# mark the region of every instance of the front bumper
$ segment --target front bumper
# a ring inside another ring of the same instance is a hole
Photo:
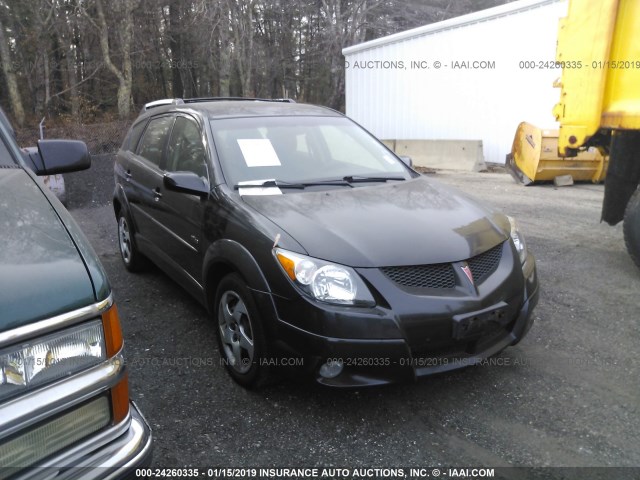
[[[299,352],[312,352],[319,365],[325,361],[341,361],[344,365],[343,373],[331,379],[316,375],[317,382],[328,386],[341,387],[356,387],[381,385],[405,381],[414,381],[421,377],[457,369],[481,363],[485,359],[498,353],[507,347],[518,343],[526,334],[533,324],[532,311],[538,300],[538,289],[533,295],[524,303],[510,329],[501,331],[485,338],[469,350],[469,345],[459,345],[450,350],[431,353],[412,350],[405,339],[388,339],[372,340],[344,339],[319,336],[288,325],[287,345],[296,345]]]
[[[415,295],[386,287],[385,280],[370,274],[366,279],[379,291],[384,291],[388,305],[379,305],[372,309],[320,306],[303,299],[291,302],[265,294],[258,302],[262,312],[266,311],[270,302],[278,313],[275,334],[273,339],[283,352],[309,360],[319,383],[337,387],[359,387],[415,380],[424,376],[477,364],[521,340],[533,324],[532,311],[537,303],[539,291],[535,260],[531,255],[523,267],[519,263],[511,262],[505,245],[505,261],[496,274],[472,293],[447,296]],[[319,367],[326,362],[342,362],[344,368],[336,378],[326,378],[319,374]]]
[[[150,427],[135,404],[130,402],[130,415],[119,424],[109,428],[98,434],[88,438],[62,454],[48,460],[38,467],[31,468],[26,472],[20,472],[17,477],[10,477],[22,480],[41,479],[79,479],[90,478],[98,480],[132,478],[136,478],[135,469],[149,467],[152,457],[152,436]]]

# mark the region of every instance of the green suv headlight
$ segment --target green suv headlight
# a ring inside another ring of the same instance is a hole
[[[520,231],[519,231],[517,223],[515,219],[507,215],[508,221],[509,219],[511,229],[510,234],[512,240],[515,246],[519,256],[521,262],[523,265],[527,257],[527,249],[524,237]]]
[[[99,319],[60,332],[36,339],[22,345],[8,348],[0,351],[0,401],[23,392],[91,367],[107,359],[102,323]]]
[[[367,306],[374,306],[375,302],[369,290],[362,279],[352,268],[328,262],[299,254],[276,248],[274,254],[280,266],[289,279],[301,290],[314,299],[331,304]]]

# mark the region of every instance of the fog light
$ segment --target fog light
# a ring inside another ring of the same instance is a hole
[[[20,468],[28,467],[49,456],[100,430],[108,425],[111,419],[111,414],[108,397],[102,396],[57,417],[46,421],[0,444],[0,479],[8,478]]]
[[[324,378],[331,379],[336,377],[342,373],[344,365],[342,360],[335,360],[331,359],[322,365],[319,370],[319,374]]]

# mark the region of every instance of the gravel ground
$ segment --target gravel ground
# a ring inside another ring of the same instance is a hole
[[[90,171],[66,175],[70,210],[95,247],[108,272],[121,315],[130,370],[130,391],[154,430],[154,467],[342,466],[392,466],[581,466],[640,466],[640,363],[638,359],[640,274],[625,251],[621,228],[598,223],[603,192],[601,185],[584,184],[556,189],[549,185],[523,188],[505,174],[439,172],[431,177],[464,190],[497,209],[516,217],[537,261],[542,293],[531,332],[521,343],[502,352],[503,365],[479,366],[427,378],[417,383],[358,390],[331,390],[304,381],[291,381],[257,392],[249,392],[236,385],[220,366],[213,326],[204,309],[158,269],[139,275],[128,274],[120,262],[116,240],[116,226],[110,201],[113,185],[111,159],[96,158]],[[639,469],[616,474],[623,478],[638,478]]]

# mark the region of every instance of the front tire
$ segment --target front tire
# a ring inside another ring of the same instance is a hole
[[[234,273],[226,276],[220,283],[216,292],[215,309],[218,341],[221,359],[230,375],[237,383],[246,388],[257,388],[265,385],[269,382],[271,374],[268,362],[268,350],[264,333],[262,322],[251,293],[244,281],[238,274]]]
[[[148,260],[139,251],[135,243],[133,226],[129,216],[121,209],[117,216],[118,226],[118,242],[121,258],[127,270],[131,272],[140,272],[145,270],[148,266]]]
[[[625,212],[623,228],[625,243],[628,251],[632,259],[638,268],[640,268],[640,188],[638,188],[632,196],[626,208]]]

